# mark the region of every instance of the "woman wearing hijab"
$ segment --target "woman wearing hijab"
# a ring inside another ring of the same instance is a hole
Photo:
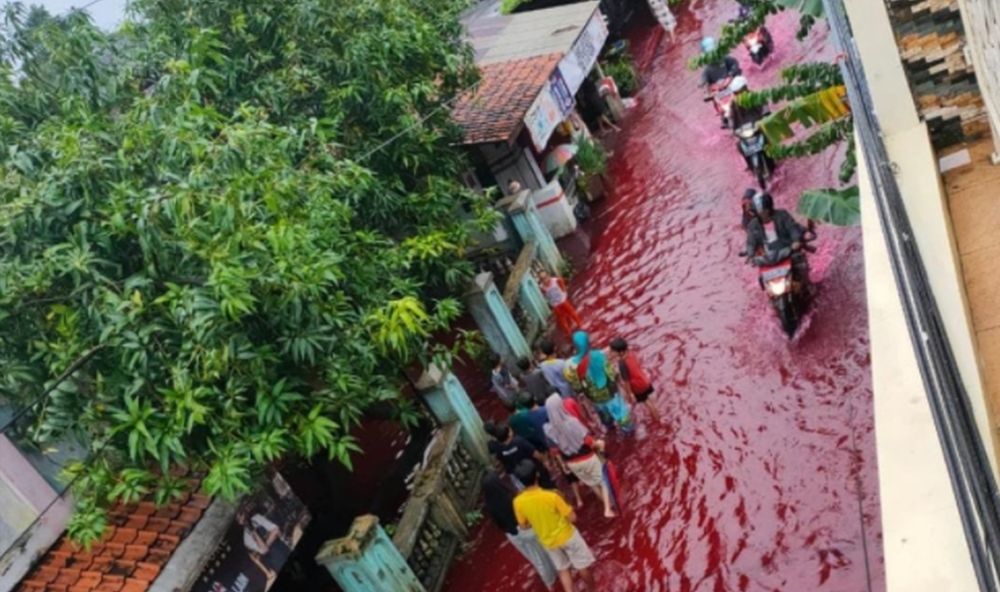
[[[514,492],[494,471],[484,476],[483,485],[486,512],[497,526],[504,531],[509,541],[532,565],[548,589],[552,589],[557,577],[556,569],[549,556],[540,544],[533,530],[519,528],[513,509]]]
[[[576,390],[584,393],[594,405],[603,424],[610,429],[617,427],[625,432],[631,431],[632,425],[628,406],[617,389],[616,369],[603,350],[591,349],[589,335],[583,331],[578,331],[573,334],[573,342],[577,353],[568,360],[564,369],[564,376]]]
[[[602,462],[596,453],[604,448],[604,441],[592,439],[584,425],[565,408],[562,398],[558,394],[554,394],[546,400],[546,410],[549,416],[549,421],[544,428],[546,436],[552,444],[552,450],[578,480],[588,486],[599,496],[603,503],[605,516],[610,518],[616,516],[611,504],[611,496],[604,479]]]

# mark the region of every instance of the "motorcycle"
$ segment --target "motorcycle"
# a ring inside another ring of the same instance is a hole
[[[759,252],[750,257],[751,263],[758,267],[760,285],[765,291],[786,335],[790,338],[794,336],[800,325],[802,316],[809,303],[809,286],[799,278],[795,278],[793,261],[794,251],[789,247],[782,247],[773,251]],[[816,250],[808,243],[816,239],[813,221],[810,221],[803,236],[801,249],[812,254]],[[744,251],[741,256],[747,255]],[[804,252],[800,256],[805,257]]]
[[[748,162],[761,190],[766,190],[768,182],[773,178],[775,162],[766,152],[767,143],[766,138],[755,122],[751,122],[743,125],[736,131],[736,135],[739,139],[739,149]]]
[[[711,102],[717,114],[721,120],[721,127],[727,130],[730,126],[730,118],[732,109],[733,93],[728,89],[734,77],[730,76],[712,85],[709,89],[709,93],[704,100],[706,102]]]
[[[754,64],[760,66],[773,54],[774,48],[773,38],[766,26],[762,26],[758,29],[748,34],[744,37],[743,42]],[[747,19],[750,15],[750,8],[741,5],[738,17],[730,21],[734,23],[738,23]]]
[[[766,27],[762,26],[760,29],[747,35],[744,39],[744,44],[748,51],[751,58],[755,65],[760,66],[772,55],[774,48],[773,39]]]

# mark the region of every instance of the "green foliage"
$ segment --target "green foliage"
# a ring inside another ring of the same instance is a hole
[[[853,178],[857,167],[856,139],[852,128],[847,140],[848,144],[846,153],[838,176],[839,180],[842,184],[846,184]]]
[[[602,145],[594,139],[586,137],[580,137],[576,143],[578,151],[575,157],[577,163],[582,173],[586,176],[602,175],[606,171],[607,165],[607,155],[606,151]]]
[[[775,87],[742,93],[734,99],[743,107],[752,108],[806,97],[827,88],[843,85],[843,79],[839,68],[836,64],[820,63],[808,63],[791,66],[782,70],[780,74],[782,84]]]
[[[828,122],[822,125],[808,137],[800,141],[789,144],[774,144],[769,146],[768,153],[774,158],[780,160],[791,158],[801,158],[817,154],[829,147],[851,137],[853,132],[853,121],[852,117],[848,117]]]
[[[513,13],[517,8],[527,0],[501,0],[499,10],[500,14],[507,15]]]
[[[852,186],[841,190],[828,188],[806,191],[800,198],[798,205],[798,212],[807,218],[826,222],[830,224],[841,226],[852,226],[860,223],[860,194],[857,186]]]
[[[112,35],[99,31],[78,11],[57,19],[8,4],[0,32],[0,106],[0,359],[0,397],[25,405],[42,398],[27,435],[40,445],[72,432],[100,445],[87,462],[68,468],[79,508],[68,529],[74,538],[93,541],[103,528],[102,506],[152,495],[161,504],[181,494],[187,482],[169,475],[177,464],[203,471],[206,493],[232,498],[249,491],[260,472],[280,457],[325,455],[348,466],[359,447],[348,433],[374,403],[396,405],[402,421],[416,421],[412,403],[399,399],[400,367],[441,353],[427,342],[461,313],[453,293],[472,273],[464,257],[474,229],[491,225],[493,211],[458,180],[468,165],[453,144],[458,137],[445,106],[476,80],[458,16],[465,0],[350,1],[136,0],[136,19]]]
[[[484,515],[481,511],[477,510],[469,510],[464,515],[464,522],[468,528],[473,528],[480,523],[484,519]]]
[[[627,52],[622,52],[607,60],[601,65],[607,75],[613,77],[618,87],[620,94],[624,97],[633,96],[638,89],[639,83],[639,78],[635,67],[632,60]]]

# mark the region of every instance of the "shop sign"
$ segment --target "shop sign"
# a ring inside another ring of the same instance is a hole
[[[233,522],[192,588],[192,592],[264,592],[273,584],[292,551],[299,541],[310,518],[308,510],[280,475],[276,474],[261,491],[242,501]]]
[[[573,94],[568,88],[560,72],[556,70],[545,84],[542,90],[529,109],[525,116],[524,121],[530,133],[535,148],[540,151],[544,149],[555,128],[561,123],[572,110],[574,106]]]
[[[596,62],[602,48],[608,37],[608,29],[599,10],[592,16],[576,41],[567,54],[560,62],[559,69],[571,94],[575,95]]]

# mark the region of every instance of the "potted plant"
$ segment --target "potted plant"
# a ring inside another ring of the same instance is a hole
[[[578,175],[576,181],[580,190],[585,194],[587,201],[592,202],[604,196],[605,192],[605,185],[604,174],[607,168],[607,153],[603,146],[592,138],[581,136],[577,142],[578,151],[575,158]]]

